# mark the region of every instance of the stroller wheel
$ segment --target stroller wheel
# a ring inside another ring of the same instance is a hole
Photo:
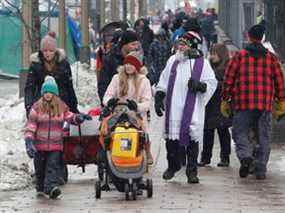
[[[100,181],[96,181],[95,186],[95,193],[96,199],[100,199],[101,197],[101,182]]]
[[[137,199],[137,189],[138,191],[137,184],[135,183],[132,184],[132,189],[131,193],[132,195],[132,199],[135,200]]]
[[[99,164],[97,168],[99,180],[102,181],[104,181],[104,168],[102,164]]]
[[[63,173],[63,179],[66,184],[68,181],[68,168],[66,164],[64,164]]]
[[[150,198],[153,196],[153,186],[152,179],[147,179],[146,185],[147,183],[146,187],[147,191],[147,197]]]
[[[129,200],[129,197],[130,187],[128,183],[125,183],[124,189],[125,193],[125,199],[128,200]]]

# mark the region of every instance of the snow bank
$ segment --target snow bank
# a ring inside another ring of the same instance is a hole
[[[0,134],[1,132],[0,141],[0,190],[14,190],[26,187],[31,186],[31,175],[33,168],[32,161],[27,156],[25,152],[25,147],[23,139],[23,132],[22,132],[26,119],[23,99],[18,99],[18,94],[13,94],[15,95],[2,97],[0,99]],[[97,93],[97,85],[96,74],[94,70],[91,70],[86,66],[79,63],[72,64],[72,69],[74,84],[74,88],[78,99],[80,111],[88,111],[89,109],[100,105]]]
[[[71,66],[73,78],[73,83],[78,101],[81,108],[89,108],[99,106],[100,104],[97,91],[97,80],[95,70],[91,69],[88,68],[85,64],[81,64],[79,61]]]

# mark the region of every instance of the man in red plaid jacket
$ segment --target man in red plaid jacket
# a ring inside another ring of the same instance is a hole
[[[254,129],[257,136],[259,145],[256,152],[255,161],[255,171],[256,179],[266,179],[266,166],[269,156],[270,149],[269,145],[272,113],[273,103],[275,102],[275,115],[278,117],[285,113],[284,76],[278,58],[264,47],[261,42],[265,30],[262,25],[254,25],[248,32],[250,44],[235,55],[231,60],[225,72],[223,87],[221,109],[222,113],[226,116],[230,116],[231,108],[233,111],[233,138],[236,144],[236,152],[241,164],[239,172],[240,178],[248,177],[249,169],[253,161],[252,146],[249,140],[249,134],[250,130]]]

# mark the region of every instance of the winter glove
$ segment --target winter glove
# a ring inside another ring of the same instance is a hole
[[[273,114],[273,117],[278,121],[282,119],[285,115],[285,101],[275,101],[272,114]]]
[[[164,99],[166,95],[163,91],[157,91],[155,95],[155,109],[156,113],[159,117],[163,116],[163,111],[165,111],[164,104]]]
[[[193,93],[202,92],[200,93],[205,93],[207,89],[207,84],[193,79],[191,77],[188,82],[188,86],[189,90]]]
[[[101,121],[106,117],[108,117],[111,113],[111,111],[108,107],[104,107],[100,114],[99,120]]]
[[[35,154],[37,151],[33,144],[33,141],[30,139],[25,139],[26,152],[27,154],[31,159],[34,158]]]
[[[79,114],[77,114],[76,117],[76,122],[80,124],[82,123],[86,120],[92,120],[92,117],[90,115],[81,113]]]
[[[230,104],[228,102],[224,101],[222,101],[220,106],[220,110],[223,116],[227,118],[228,118],[230,117],[232,113],[231,111]]]
[[[137,111],[138,107],[137,103],[133,100],[131,100],[127,99],[127,105],[129,109],[129,110],[136,111]]]
[[[120,100],[117,98],[111,98],[107,103],[107,107],[112,108],[114,108],[118,102]]]

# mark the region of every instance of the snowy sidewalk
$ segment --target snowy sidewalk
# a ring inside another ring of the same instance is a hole
[[[285,187],[284,183],[285,175],[285,145],[274,145],[271,153],[271,157],[267,179],[263,181],[257,181],[251,176],[246,179],[239,179],[238,174],[239,164],[234,153],[231,156],[231,167],[227,168],[220,168],[216,167],[218,160],[219,146],[215,144],[214,154],[214,158],[211,166],[199,169],[200,184],[190,185],[186,183],[185,169],[180,170],[175,178],[168,182],[162,180],[161,176],[166,167],[165,152],[164,143],[161,137],[162,120],[153,116],[152,129],[152,150],[156,158],[156,163],[150,171],[149,176],[153,179],[154,185],[154,195],[152,199],[146,198],[146,195],[139,197],[137,201],[125,201],[124,194],[113,190],[109,192],[102,192],[102,197],[99,201],[95,199],[94,190],[94,185],[96,177],[96,168],[93,164],[86,168],[86,173],[82,174],[80,168],[73,167],[69,167],[70,173],[70,180],[68,184],[63,187],[63,198],[57,201],[36,198],[34,189],[11,192],[0,193],[0,212],[28,212],[63,213],[94,212],[98,213],[105,212],[134,212],[138,213],[149,212],[198,213],[285,213]]]

